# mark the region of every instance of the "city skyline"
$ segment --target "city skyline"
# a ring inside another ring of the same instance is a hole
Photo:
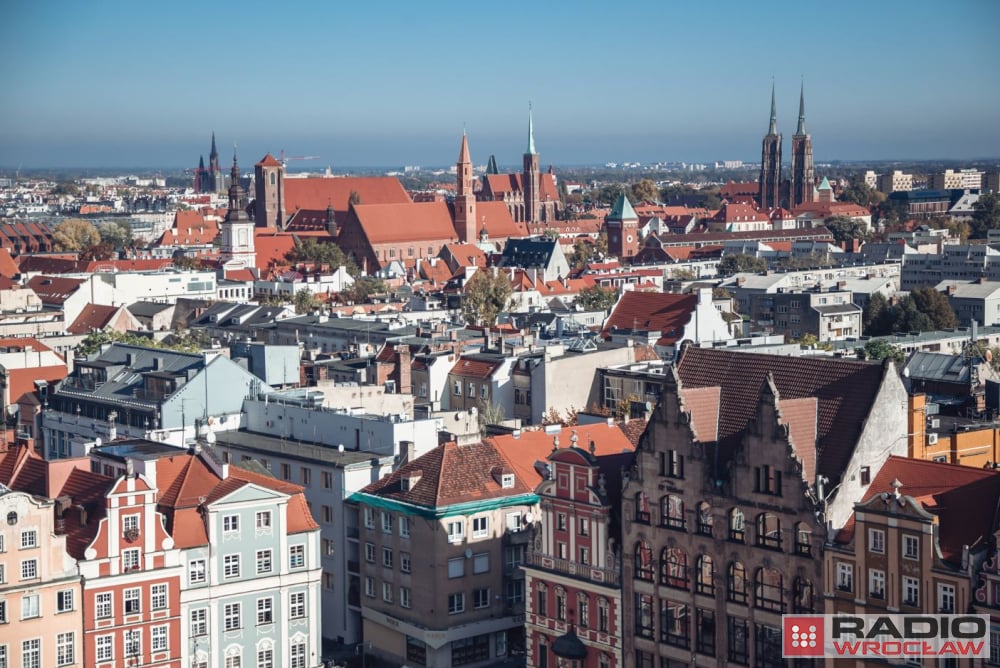
[[[444,2],[436,8],[389,2],[376,7],[326,6],[276,13],[262,3],[200,8],[185,14],[114,2],[61,6],[59,16],[26,2],[13,6],[0,34],[0,57],[18,65],[5,73],[8,104],[0,111],[0,167],[195,167],[215,131],[224,163],[230,162],[234,141],[244,169],[268,152],[320,156],[308,169],[451,164],[464,126],[475,164],[484,164],[491,153],[502,164],[517,164],[526,145],[528,103],[533,104],[536,142],[543,165],[669,161],[756,160],[768,119],[772,76],[777,90],[778,130],[789,140],[796,127],[800,81],[805,81],[807,126],[814,139],[817,163],[838,160],[974,159],[1000,157],[1000,81],[988,67],[1000,54],[990,29],[1000,21],[1000,5],[983,0],[949,4],[948,22],[961,28],[961,42],[922,39],[940,28],[940,7],[931,4],[846,2],[835,15],[819,5],[716,3],[711,14],[693,7],[634,1],[624,8],[585,2],[568,7],[507,4],[503,14]]]

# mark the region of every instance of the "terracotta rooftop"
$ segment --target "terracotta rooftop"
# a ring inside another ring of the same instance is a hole
[[[88,303],[84,307],[74,322],[66,328],[67,333],[75,335],[80,334],[88,334],[94,331],[103,330],[110,322],[121,307],[110,306]]]
[[[331,203],[336,211],[348,211],[352,193],[356,193],[362,205],[411,203],[411,199],[397,178],[393,177],[339,177],[337,178],[286,178],[284,182],[285,198],[284,208],[287,215],[291,215],[298,209],[325,210]]]
[[[634,331],[661,332],[661,338],[657,341],[658,345],[672,345],[678,341],[697,304],[698,294],[674,294],[658,292],[641,292],[630,291],[624,292],[605,323],[601,337],[610,338],[613,329],[629,332]]]

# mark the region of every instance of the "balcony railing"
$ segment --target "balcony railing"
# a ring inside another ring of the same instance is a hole
[[[526,565],[585,579],[613,585],[618,585],[620,581],[620,575],[617,569],[605,568],[582,564],[573,561],[551,557],[533,552],[528,554],[525,563]]]

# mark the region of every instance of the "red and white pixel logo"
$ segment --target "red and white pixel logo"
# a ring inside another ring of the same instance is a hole
[[[822,657],[824,653],[824,642],[825,638],[824,629],[824,615],[785,615],[783,619],[783,657]]]

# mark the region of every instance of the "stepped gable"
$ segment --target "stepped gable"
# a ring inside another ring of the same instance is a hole
[[[721,458],[730,459],[741,443],[748,425],[756,416],[762,389],[770,378],[779,398],[779,411],[784,405],[783,420],[796,422],[789,430],[793,437],[809,439],[809,427],[801,425],[805,404],[787,403],[792,400],[815,397],[815,471],[834,481],[839,480],[853,452],[886,371],[882,364],[837,359],[792,357],[727,351],[688,346],[683,353],[677,369],[682,388],[719,387],[718,418],[718,437]],[[692,415],[692,423],[699,424],[701,419]],[[710,442],[699,436],[702,442]]]

